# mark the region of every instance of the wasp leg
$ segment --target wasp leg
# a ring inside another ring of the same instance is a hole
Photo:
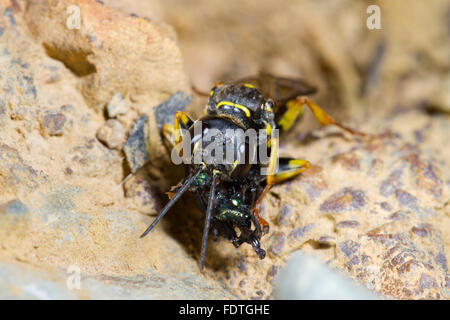
[[[297,97],[295,101],[303,105],[307,105],[312,112],[314,116],[319,123],[324,126],[330,125],[334,125],[339,127],[344,130],[354,135],[369,136],[371,135],[356,130],[336,121],[318,106],[307,97],[303,96]]]
[[[264,259],[264,258],[266,254],[265,250],[260,247],[260,241],[259,243],[260,235],[261,234],[258,234],[257,230],[252,231],[248,228],[239,228],[241,229],[241,233],[238,240],[239,241],[239,245],[245,242],[251,244],[254,250],[260,259]]]
[[[194,122],[188,115],[181,111],[177,111],[174,117],[174,124],[165,123],[162,127],[161,132],[165,141],[169,144],[169,146],[173,148],[178,143],[181,138],[181,133],[180,135],[179,129],[183,129],[188,130]]]
[[[180,129],[188,130],[193,124],[194,122],[187,114],[182,111],[177,111],[174,117],[173,136],[176,144],[180,143],[182,138],[181,134]]]
[[[188,115],[181,111],[177,111],[174,117],[174,125],[167,123],[163,124],[161,131],[165,147],[168,149],[169,153],[174,148],[181,142],[182,134],[180,131],[180,129],[188,130],[194,122]],[[182,156],[182,149],[179,150],[179,155]]]
[[[161,130],[161,132],[163,136],[165,142],[169,144],[167,145],[171,148],[175,147],[176,143],[175,144],[174,132],[175,130],[173,125],[168,123],[164,124]]]
[[[296,102],[296,100],[289,100],[275,115],[276,122],[278,126],[284,131],[288,131],[293,125],[298,117],[302,115],[304,110],[303,105]]]
[[[200,96],[207,97],[211,96],[209,95],[211,94],[202,91],[192,84],[191,83],[191,88],[194,93]]]
[[[203,234],[201,252],[201,265],[200,267],[202,271],[204,267],[204,265],[206,252],[206,248],[211,220],[213,208],[215,204],[217,194],[216,193],[217,179],[218,175],[216,171],[214,171],[213,176],[212,186],[210,192],[206,214],[205,221],[204,231]]]
[[[206,97],[208,97],[212,95],[214,88],[223,84],[223,82],[221,81],[217,81],[214,86],[212,90],[208,93],[202,91],[192,84],[191,83],[191,87],[192,91],[198,95]]]
[[[234,231],[234,227],[231,225],[229,225],[228,228],[228,235],[227,237],[229,241],[233,244],[235,248],[239,248],[239,246],[243,243],[237,235],[235,229]]]
[[[259,259],[264,259],[266,255],[266,251],[260,247],[260,243],[258,239],[255,235],[251,234],[250,237],[249,242],[252,246],[257,255],[258,255]]]
[[[241,244],[245,242],[245,241],[242,240],[240,236],[239,237],[235,234],[233,238],[230,239],[230,240],[234,246],[235,248],[239,248]]]
[[[269,225],[267,221],[260,217],[259,212],[259,207],[264,197],[270,189],[275,182],[275,174],[277,169],[278,153],[278,139],[273,137],[268,141],[268,145],[270,145],[270,156],[266,174],[267,174],[266,185],[262,192],[256,201],[253,210],[253,214],[260,226],[256,225],[257,230],[262,230],[263,235],[269,233]]]
[[[290,158],[279,158],[279,167],[275,176],[274,183],[276,184],[284,181],[296,176],[302,172],[306,171],[310,166],[310,162],[306,160]]]
[[[306,96],[300,96],[296,98],[287,102],[286,105],[287,110],[284,111],[284,113],[276,115],[277,123],[282,130],[286,131],[290,129],[294,123],[297,117],[303,113],[304,106],[306,106],[310,109],[318,123],[324,126],[333,125],[337,126],[346,131],[354,135],[367,136],[371,136],[363,132],[358,131],[343,124],[335,120]]]
[[[206,164],[202,163],[202,167],[201,165],[187,180],[186,179],[176,193],[161,211],[151,224],[140,237],[141,238],[145,237],[169,210],[177,201],[190,186],[201,172],[206,168]]]

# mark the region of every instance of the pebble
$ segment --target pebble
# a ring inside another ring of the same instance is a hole
[[[128,110],[128,107],[122,97],[122,95],[118,92],[114,94],[114,95],[108,103],[107,106],[107,114],[109,118],[115,118],[116,116],[126,114]]]
[[[157,126],[160,131],[164,123],[173,123],[173,119],[176,112],[185,110],[192,100],[192,96],[186,94],[181,91],[178,91],[167,100],[154,108],[154,110]]]
[[[135,121],[132,128],[128,138],[123,148],[128,164],[132,173],[136,172],[140,168],[147,163],[150,157],[148,146],[148,117],[144,115]]]
[[[41,126],[44,132],[44,134],[51,136],[59,136],[63,135],[65,130],[65,126],[67,122],[67,120],[64,114],[60,113],[51,113],[44,115],[44,116],[41,121]]]
[[[119,121],[114,119],[111,119],[106,121],[104,125],[99,128],[96,135],[98,140],[105,144],[105,145],[111,149],[116,149],[120,150],[125,142],[125,136],[126,132],[124,127]]]

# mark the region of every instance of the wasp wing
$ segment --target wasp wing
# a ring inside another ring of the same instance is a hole
[[[270,97],[275,103],[275,113],[289,101],[303,95],[309,95],[314,93],[318,90],[301,78],[278,77],[265,72],[261,72],[256,76],[252,76],[232,82],[238,84],[250,84],[260,89],[266,97]]]

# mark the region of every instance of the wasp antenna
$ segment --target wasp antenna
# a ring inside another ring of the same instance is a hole
[[[122,187],[124,183],[126,183],[129,179],[133,177],[134,175],[135,174],[131,173],[129,174],[115,187],[107,194],[111,194],[115,192],[120,188]]]
[[[153,228],[159,221],[168,211],[182,195],[194,181],[197,176],[204,170],[205,166],[203,163],[202,166],[198,168],[190,178],[184,182],[184,183],[177,193],[175,195],[167,204],[163,209],[158,215],[153,222],[145,231],[140,237],[141,238],[145,237]]]
[[[208,202],[208,205],[205,220],[205,224],[204,228],[202,241],[201,256],[201,265],[200,267],[202,271],[204,267],[207,241],[209,232],[212,211],[216,197],[216,189],[217,173],[215,172],[214,171],[212,185]]]
[[[206,93],[200,90],[192,84],[191,85],[192,91],[198,95],[201,96],[205,97],[209,97],[210,96],[209,93]]]

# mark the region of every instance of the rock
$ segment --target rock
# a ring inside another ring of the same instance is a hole
[[[278,274],[276,280],[275,298],[285,300],[372,300],[381,298],[358,284],[349,278],[347,278],[338,272],[326,266],[325,264],[315,257],[297,252],[290,257],[286,265]]]
[[[449,120],[432,118],[420,112],[413,112],[392,117],[388,127],[395,133],[391,138],[369,141],[359,141],[352,136],[346,143],[337,130],[331,128],[312,133],[318,138],[284,147],[283,152],[290,154],[306,154],[313,165],[299,177],[273,187],[265,200],[263,216],[271,225],[270,234],[262,238],[261,245],[269,253],[264,260],[259,261],[250,248],[241,246],[238,253],[224,244],[215,245],[222,256],[241,256],[239,266],[246,265],[245,272],[224,271],[230,278],[226,280],[242,298],[252,298],[258,290],[263,290],[269,297],[273,297],[271,280],[292,252],[299,251],[316,256],[330,267],[353,278],[358,284],[385,298],[404,299],[449,299],[448,274],[448,238],[445,231],[450,227],[446,202],[448,195],[448,170],[443,170],[449,163],[441,157],[448,152],[440,150],[438,145],[450,137],[444,132]],[[369,121],[364,126],[368,132],[380,132],[380,119],[376,124]],[[260,274],[266,274],[267,282],[260,282]],[[420,141],[416,139],[416,131],[420,131],[423,137]],[[245,287],[237,286],[245,278]],[[405,128],[404,123],[409,123],[411,127]],[[215,262],[207,259],[206,264]]]
[[[132,183],[126,185],[126,196],[133,204],[136,209],[137,210],[145,214],[156,214],[162,209],[162,205],[155,187],[150,184],[148,180],[148,176],[137,176]]]
[[[165,123],[173,123],[174,116],[177,111],[184,111],[191,101],[192,97],[185,94],[180,90],[173,95],[166,101],[155,107],[154,106],[154,111],[158,128],[160,131],[162,127]]]
[[[25,215],[29,213],[29,211],[26,205],[21,202],[21,201],[17,199],[15,200],[9,201],[9,202],[1,206],[0,207],[0,211],[6,213],[6,214],[21,215]]]
[[[44,135],[55,136],[60,136],[64,134],[66,122],[67,120],[64,114],[60,113],[53,113],[49,114],[45,114],[43,118],[41,124]]]
[[[151,23],[105,7],[93,1],[61,2],[46,1],[11,7],[16,2],[0,1],[0,231],[2,235],[0,255],[0,294],[1,298],[48,299],[120,299],[164,299],[205,298],[232,299],[237,297],[221,284],[199,273],[197,264],[180,243],[157,230],[144,241],[138,238],[149,222],[148,217],[140,212],[154,213],[159,205],[146,177],[138,188],[127,188],[127,197],[118,185],[124,176],[124,156],[116,150],[111,150],[96,139],[97,131],[104,125],[99,135],[106,145],[119,149],[126,134],[117,120],[105,121],[102,109],[115,93],[120,92],[133,98],[126,113],[117,115],[126,126],[141,113],[154,118],[152,108],[161,104],[178,91],[189,92],[180,53],[171,27]],[[67,30],[67,5],[79,5],[82,13],[82,30]],[[81,270],[81,291],[71,289],[70,274],[74,268]],[[145,142],[149,137],[144,120],[137,124],[138,138]],[[122,113],[122,106],[112,106],[116,95],[110,105],[111,111]],[[137,151],[130,147],[134,154],[134,164],[139,162]]]
[[[76,175],[81,175],[95,177],[99,177],[111,174],[112,168],[120,166],[122,160],[116,152],[107,148],[95,138],[87,138],[85,137],[79,140],[83,141],[69,150],[67,152],[64,156],[66,165],[70,168],[70,171]]]
[[[35,300],[64,299],[93,299],[104,300],[133,299],[144,300],[149,299],[153,300],[170,299],[196,299],[201,300],[214,298],[219,299],[232,299],[237,297],[230,294],[212,281],[195,275],[183,274],[176,278],[149,270],[145,275],[130,276],[124,277],[101,275],[97,276],[85,275],[79,267],[72,265],[66,269],[58,268],[51,270],[30,267],[22,263],[10,263],[0,262],[0,299],[31,299]]]
[[[79,76],[82,83],[81,90],[89,105],[100,111],[115,93],[119,92],[144,96],[147,101],[162,101],[164,96],[168,93],[173,94],[179,90],[188,91],[188,85],[187,78],[183,71],[183,63],[173,30],[169,26],[162,24],[156,25],[143,18],[133,17],[119,11],[108,8],[94,1],[76,1],[66,0],[55,2],[47,0],[38,2],[30,2],[26,7],[24,14],[28,27],[37,41],[41,42],[49,56],[64,63],[75,75]],[[66,24],[68,17],[67,8],[72,5],[76,5],[82,13],[80,27],[69,29]],[[139,112],[144,113],[144,109]]]
[[[426,85],[430,93],[443,75],[426,76],[424,66],[433,64],[432,70],[446,70],[439,57],[447,57],[444,40],[437,46],[422,45],[439,39],[438,35],[423,38],[404,55],[398,68],[393,68],[393,55],[399,54],[405,42],[397,42],[386,32],[386,48],[378,74],[371,69],[371,52],[380,45],[377,39],[365,36],[381,34],[370,31],[355,35],[351,26],[358,25],[363,4],[352,4],[345,27],[320,25],[323,29],[317,30],[317,21],[337,21],[333,17],[342,13],[340,4],[326,14],[307,1],[298,10],[294,2],[261,31],[262,24],[248,24],[246,33],[242,33],[242,24],[229,25],[239,15],[229,16],[228,10],[219,10],[226,18],[184,19],[190,14],[181,4],[162,19],[160,10],[148,10],[154,3],[109,1],[105,5],[92,1],[0,1],[0,296],[7,298],[110,298],[274,299],[274,281],[291,253],[299,251],[313,255],[331,268],[383,298],[410,299],[448,299],[450,295],[448,266],[449,248],[449,149],[444,147],[450,138],[448,118],[441,113],[429,115],[416,107],[431,100],[422,92],[413,103],[409,98]],[[153,22],[170,18],[180,29],[186,57],[196,56],[196,65],[188,57],[186,65],[204,78],[197,84],[205,92],[217,81],[252,74],[262,66],[275,73],[297,74],[301,69],[304,76],[320,88],[317,100],[326,109],[344,119],[343,109],[332,109],[355,99],[367,114],[356,122],[359,130],[376,133],[391,129],[392,136],[372,140],[351,136],[336,127],[307,132],[310,123],[307,111],[303,122],[281,137],[280,153],[310,160],[312,167],[294,179],[273,187],[263,200],[261,214],[271,224],[270,233],[261,239],[261,245],[267,252],[265,259],[259,261],[250,245],[244,244],[238,249],[226,241],[208,242],[205,271],[200,272],[198,263],[204,219],[195,204],[195,198],[187,193],[145,239],[138,238],[167,200],[164,192],[181,179],[183,168],[172,165],[162,145],[159,129],[164,122],[172,122],[175,111],[184,110],[194,117],[202,113],[204,102],[199,96],[192,99],[175,33],[171,27]],[[120,103],[118,92],[126,102],[127,112],[116,116],[130,137],[120,152],[106,146],[115,144],[117,131],[105,125],[105,107],[113,96]],[[238,54],[213,33],[225,26],[235,42],[253,49]],[[82,10],[80,29],[67,29],[67,5],[76,5]],[[385,114],[372,113],[364,96],[360,96],[361,82],[366,74],[370,81],[367,92]],[[260,2],[254,9],[256,20],[277,5]],[[295,21],[297,28],[283,29],[283,16],[302,16]],[[367,46],[355,54],[346,54],[346,50],[363,39]],[[150,16],[151,20],[107,7],[116,6]],[[73,290],[75,270],[81,271],[81,291]],[[218,27],[209,31],[193,32],[206,21]],[[304,39],[285,51],[285,39]],[[123,187],[120,183],[128,173],[127,163],[134,174]],[[208,9],[231,8],[228,3],[217,2]],[[104,124],[106,132],[103,143],[95,137]],[[386,21],[397,21],[390,4]],[[417,70],[421,71],[408,84],[403,81]],[[333,36],[334,28],[342,32],[345,39]],[[401,96],[402,85],[408,86],[409,93]],[[445,23],[426,23],[440,29]],[[422,8],[436,10],[435,2]],[[382,26],[387,31],[402,24]],[[264,37],[247,36],[264,33]]]
[[[114,95],[108,103],[107,106],[107,113],[109,118],[115,118],[116,116],[125,114],[128,110],[128,108],[124,100],[119,92],[118,92],[114,94]]]
[[[440,83],[440,85],[434,94],[431,98],[428,107],[431,109],[433,109],[448,113],[450,113],[450,75],[448,72],[444,77]]]
[[[121,123],[117,120],[113,119],[110,119],[105,122],[105,124],[99,128],[96,135],[97,139],[104,143],[111,149],[116,149],[118,150],[122,149],[126,139],[126,134],[125,129]]]
[[[16,199],[0,205],[0,219],[4,222],[9,223],[16,224],[20,219],[28,221],[30,217],[30,213],[27,206],[23,202],[18,199]]]
[[[26,162],[20,155],[17,149],[13,148],[6,144],[0,142],[0,184],[1,190],[6,193],[22,194],[36,190],[41,183],[45,182],[45,176],[43,176]]]
[[[128,138],[123,148],[128,164],[132,173],[137,172],[142,166],[148,162],[150,158],[148,142],[149,142],[148,129],[148,117],[144,115],[135,121],[131,130]]]
[[[366,196],[362,190],[355,190],[351,188],[345,188],[337,193],[332,195],[321,204],[320,209],[323,212],[340,212],[356,210],[362,209],[366,203]]]
[[[282,251],[285,244],[285,237],[284,233],[280,232],[274,232],[268,241],[268,251],[271,255],[275,256],[279,255]]]
[[[282,225],[287,225],[292,215],[292,208],[288,205],[286,205],[282,207],[279,213],[278,219],[278,223]]]

